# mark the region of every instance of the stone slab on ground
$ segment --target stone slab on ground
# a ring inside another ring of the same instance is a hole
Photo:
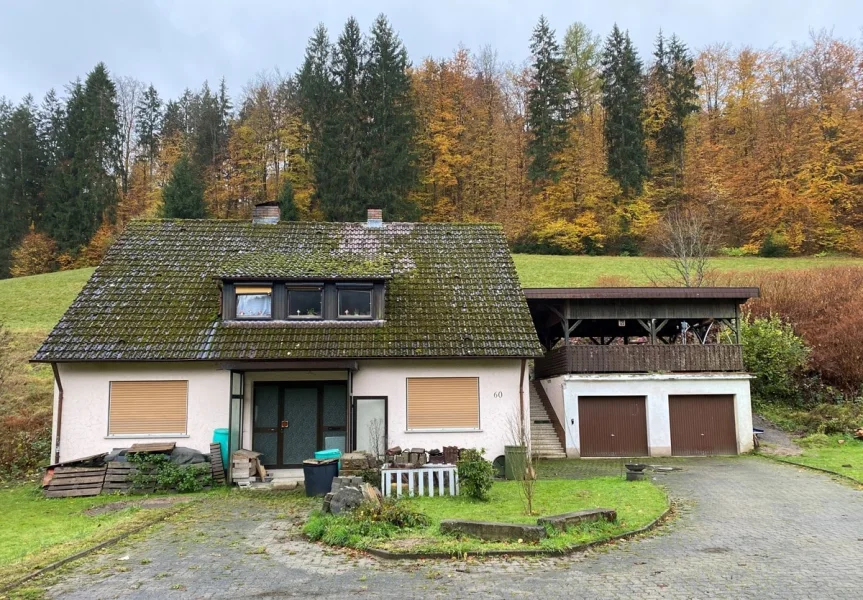
[[[617,518],[617,512],[612,509],[598,508],[543,517],[537,518],[537,525],[541,526],[550,525],[555,529],[561,531],[565,531],[569,528],[585,522],[593,522],[603,520],[610,522],[615,522]]]
[[[491,541],[504,541],[521,540],[525,542],[537,542],[546,537],[547,533],[544,527],[536,525],[456,520],[442,520],[440,524],[440,532],[447,534],[461,534]]]

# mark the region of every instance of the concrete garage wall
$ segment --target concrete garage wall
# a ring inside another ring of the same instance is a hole
[[[416,360],[394,360],[360,361],[359,370],[353,375],[353,395],[358,396],[388,396],[388,446],[439,448],[445,446],[486,448],[486,457],[490,459],[503,454],[505,445],[510,445],[509,421],[519,416],[519,385],[521,361],[517,359],[504,359]],[[479,377],[480,430],[407,431],[406,381],[408,377]],[[524,418],[529,422],[528,374],[526,368],[524,386]]]
[[[64,395],[60,447],[60,461],[66,461],[140,443],[174,440],[179,445],[207,453],[215,428],[228,427],[229,415],[229,372],[217,369],[213,363],[190,363],[62,363],[58,365]],[[139,381],[144,380],[188,380],[187,435],[133,436],[108,436],[109,387],[111,381]],[[52,440],[56,440],[58,391],[55,383],[54,414],[54,428]],[[52,447],[52,462],[55,455]]]
[[[689,394],[697,395],[724,394],[734,396],[738,453],[748,452],[753,449],[751,402],[749,385],[750,375],[722,373],[718,374],[636,374],[572,375],[546,380],[551,383],[562,378],[563,394],[566,415],[565,426],[567,442],[566,447],[568,456],[574,457],[580,454],[578,411],[578,396],[646,396],[648,447],[651,456],[671,456],[671,439],[668,395]]]

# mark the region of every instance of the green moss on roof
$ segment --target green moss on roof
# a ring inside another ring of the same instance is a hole
[[[265,225],[219,220],[161,221],[132,221],[34,357],[38,361],[104,360],[221,360],[362,358],[470,356],[483,357],[535,357],[541,350],[502,232],[497,225],[427,224],[391,223],[378,230],[354,223],[285,223]],[[386,319],[384,323],[310,322],[223,322],[219,317],[219,278],[313,279],[317,278],[386,279]]]

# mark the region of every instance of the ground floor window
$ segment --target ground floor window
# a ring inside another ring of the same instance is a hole
[[[114,381],[110,382],[108,435],[185,435],[187,431],[188,380],[171,380],[169,381]]]
[[[479,380],[475,377],[416,377],[407,379],[407,430],[479,429]]]

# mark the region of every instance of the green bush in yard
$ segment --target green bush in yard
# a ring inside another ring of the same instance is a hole
[[[198,492],[212,485],[212,477],[209,464],[194,464],[181,466],[171,462],[170,457],[164,454],[152,454],[139,453],[127,455],[127,460],[137,466],[137,470],[131,477],[132,489],[163,491],[175,490],[182,493]]]
[[[336,515],[322,513],[318,511],[312,514],[302,530],[311,541],[320,541],[329,545],[363,548],[372,540],[386,539],[397,533],[400,529],[424,527],[430,525],[430,519],[423,513],[398,500],[384,499],[380,504],[365,503],[351,511]]]
[[[806,367],[810,350],[801,337],[795,334],[790,324],[784,323],[776,314],[769,317],[741,318],[741,335],[743,346],[743,356],[746,369],[756,377],[751,384],[753,397],[759,402],[778,403],[798,406],[802,400],[798,379]]]
[[[494,469],[493,464],[483,458],[484,449],[480,450],[474,449],[463,449],[457,462],[460,490],[470,497],[483,501],[488,500],[490,491],[494,481]]]

